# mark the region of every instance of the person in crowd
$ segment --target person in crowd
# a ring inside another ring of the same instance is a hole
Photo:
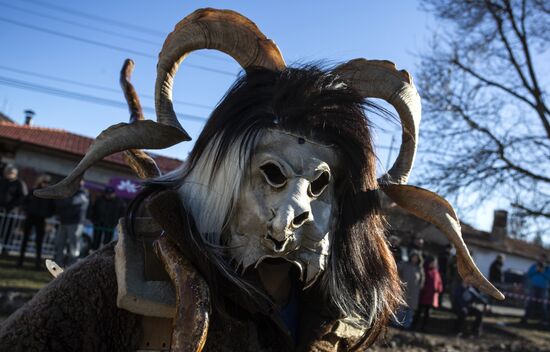
[[[116,227],[120,218],[124,215],[125,209],[125,205],[123,201],[116,196],[115,191],[112,187],[106,187],[103,195],[97,199],[92,209],[91,215],[91,219],[94,225],[94,231],[92,249],[96,250],[102,246],[112,241],[115,226]]]
[[[388,242],[389,242],[390,250],[391,250],[396,263],[397,264],[401,263],[403,260],[400,246],[401,242],[400,238],[396,236],[390,236]]]
[[[498,288],[502,283],[503,281],[503,266],[505,258],[503,254],[499,254],[492,263],[490,267],[489,274],[489,281]]]
[[[420,292],[419,307],[415,314],[413,322],[413,328],[424,332],[430,317],[430,309],[439,307],[439,294],[443,292],[443,287],[440,275],[437,266],[437,259],[432,256],[427,256],[425,260],[425,281],[422,289]]]
[[[14,221],[12,217],[6,216],[11,212],[20,206],[28,193],[26,183],[18,178],[18,169],[12,165],[7,165],[3,171],[3,177],[0,181],[0,212],[5,213],[5,221],[1,222],[0,235],[4,236],[2,240],[2,254],[7,252],[7,246],[13,229]]]
[[[55,243],[55,254],[54,259],[58,265],[64,266],[73,264],[80,255],[80,237],[84,228],[84,224],[89,203],[89,198],[87,192],[84,188],[84,181],[82,181],[80,189],[72,196],[64,199],[56,200],[55,205],[55,212],[60,221],[60,226]],[[67,260],[65,263],[65,249],[67,253]]]
[[[21,205],[28,192],[25,182],[18,178],[18,169],[11,165],[9,165],[4,168],[3,177],[0,181],[0,208],[6,212],[9,212]]]
[[[480,294],[475,288],[465,282],[461,282],[461,284],[457,286],[453,293],[455,305],[455,311],[457,315],[457,319],[455,327],[455,331],[460,335],[464,335],[466,333],[465,329],[466,325],[466,318],[472,315],[475,319],[471,329],[471,335],[480,337],[481,333],[482,321],[485,309],[488,303],[487,299]],[[475,307],[473,303],[479,303],[485,307],[481,310]]]
[[[401,309],[398,313],[398,320],[402,327],[406,329],[410,329],[413,321],[413,317],[418,309],[419,298],[421,289],[423,288],[425,279],[423,265],[423,260],[417,251],[411,251],[409,255],[409,262],[403,261],[398,264],[398,270],[401,281],[405,284],[405,298],[406,306]]]
[[[525,313],[520,323],[526,324],[540,304],[541,305],[543,325],[548,325],[548,306],[547,302],[548,298],[548,292],[550,285],[550,268],[548,265],[548,260],[547,256],[543,254],[540,257],[538,261],[530,267],[526,275],[528,290],[528,296],[526,304]]]
[[[41,263],[42,243],[45,233],[46,220],[45,219],[53,215],[54,207],[54,201],[50,199],[45,199],[34,196],[33,190],[43,188],[49,185],[51,180],[49,175],[42,175],[37,178],[35,186],[31,192],[28,194],[23,203],[23,209],[26,215],[24,226],[24,230],[22,242],[20,250],[20,256],[16,266],[20,267],[23,265],[27,244],[33,229],[35,230],[35,243],[36,253],[35,268],[37,269],[41,268]]]
[[[413,240],[408,249],[408,252],[415,251],[421,256],[423,257],[424,255],[423,250],[424,252],[424,245],[425,243],[424,238],[418,235],[416,235],[413,239]]]
[[[443,288],[443,292],[451,293],[450,292],[450,287],[447,276],[448,270],[449,262],[451,258],[452,245],[448,243],[444,248],[439,254],[437,260],[438,258],[438,266],[440,275],[442,280]],[[443,293],[439,297],[439,306],[442,306]]]

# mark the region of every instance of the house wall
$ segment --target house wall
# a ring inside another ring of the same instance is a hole
[[[74,158],[68,157],[60,153],[44,152],[45,151],[35,150],[31,148],[20,148],[16,151],[14,163],[18,166],[31,168],[41,172],[49,173],[59,175],[68,175],[78,163],[79,159],[75,157]],[[107,184],[111,178],[115,177],[136,178],[128,171],[118,170],[116,166],[108,167],[101,165],[96,165],[89,169],[85,174],[85,180],[100,184]]]
[[[490,266],[500,252],[472,245],[468,245],[468,247],[473,253],[473,258],[478,267],[483,274],[487,277],[489,276],[489,272]],[[529,259],[509,254],[505,254],[505,259],[503,269],[505,271],[511,269],[516,271],[525,272],[536,261]]]

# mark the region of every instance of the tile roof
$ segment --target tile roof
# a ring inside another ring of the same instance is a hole
[[[479,246],[485,248],[493,249],[503,253],[513,254],[522,257],[529,258],[535,260],[539,258],[541,254],[550,255],[550,250],[533,243],[531,243],[518,239],[507,236],[504,238],[499,240],[489,232],[478,230],[463,222],[461,225],[464,239],[466,243]]]
[[[47,128],[27,125],[21,125],[4,121],[0,121],[0,138],[8,139],[54,150],[70,153],[79,156],[83,156],[93,141],[91,138],[72,133],[62,129]],[[181,165],[182,161],[177,159],[156,155],[151,155],[155,160],[159,168],[164,172],[171,171]],[[123,158],[122,153],[117,153],[103,159],[114,164],[126,165]]]
[[[0,112],[0,121],[10,122],[14,122],[11,118],[4,114]]]

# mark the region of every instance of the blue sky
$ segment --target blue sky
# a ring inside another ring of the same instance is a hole
[[[3,50],[0,61],[0,79],[8,79],[10,86],[0,84],[0,110],[19,121],[25,109],[33,109],[36,113],[35,125],[61,128],[93,137],[110,124],[125,120],[128,114],[123,107],[105,106],[14,88],[13,84],[29,83],[115,101],[124,102],[118,84],[119,71],[124,58],[131,57],[136,63],[133,81],[145,107],[153,107],[153,101],[145,96],[153,96],[156,58],[165,36],[179,20],[199,7],[227,8],[227,1],[106,1],[78,2],[62,0],[0,0],[0,46]],[[265,34],[276,41],[288,63],[324,60],[339,62],[359,57],[390,60],[414,74],[416,59],[415,53],[419,52],[430,35],[428,31],[429,16],[419,10],[416,1],[358,1],[340,2],[337,7],[333,1],[301,1],[243,2],[231,2],[231,8],[247,16],[257,23]],[[233,80],[240,68],[228,57],[208,50],[191,55],[184,63],[176,79],[174,99],[200,105],[206,108],[182,104],[175,105],[177,112],[206,118]],[[14,70],[20,70],[107,88],[115,91],[103,90],[71,84],[21,72]],[[203,125],[202,121],[182,119],[182,123],[192,136],[196,137]],[[192,144],[187,143],[163,152],[184,159]],[[90,27],[126,36],[137,37],[139,41],[94,31]],[[380,144],[390,145],[391,136],[379,131]],[[100,21],[96,17],[132,24],[125,27]],[[115,50],[81,41],[84,40],[107,44],[120,49]],[[225,74],[195,68],[191,64],[229,73]],[[399,132],[399,126],[384,126],[394,132]],[[62,23],[54,19],[60,19],[78,24]],[[387,158],[380,156],[384,167]],[[154,118],[153,112],[147,112],[148,117]]]
[[[132,58],[137,65],[132,79],[144,107],[152,108],[154,89],[156,58],[165,37],[179,20],[199,7],[230,8],[252,19],[268,37],[275,41],[289,64],[322,60],[336,63],[359,57],[390,60],[415,75],[419,55],[426,48],[435,24],[431,16],[420,10],[418,1],[286,1],[228,1],[122,0],[113,1],[25,0],[0,0],[0,110],[21,123],[25,109],[32,109],[36,112],[35,125],[58,128],[93,137],[111,124],[127,120],[128,116],[118,82],[119,71],[125,58]],[[234,80],[240,68],[228,57],[210,50],[192,54],[182,65],[175,82],[174,99],[183,102],[175,105],[178,114],[195,116],[195,119],[182,119],[181,123],[195,140],[204,124],[200,118],[207,118],[211,110]],[[379,122],[376,142],[378,146],[389,146],[393,135],[397,146],[400,140],[400,126]],[[82,98],[120,106],[103,105],[51,95],[14,87],[14,85],[49,91],[56,88],[63,97],[69,92]],[[192,146],[193,141],[163,150],[162,154],[184,159]],[[469,216],[481,228],[489,228],[492,217],[492,208]],[[387,148],[378,150],[380,174],[388,164]],[[145,111],[148,118],[155,118],[151,111]],[[207,69],[197,69],[191,65],[203,66]]]

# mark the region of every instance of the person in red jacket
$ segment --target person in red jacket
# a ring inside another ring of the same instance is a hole
[[[416,312],[413,323],[413,328],[417,328],[421,331],[424,331],[429,319],[430,308],[439,308],[439,296],[443,291],[442,279],[438,270],[437,259],[432,256],[427,256],[425,263],[425,280],[424,285],[420,293],[419,306],[418,310]]]

